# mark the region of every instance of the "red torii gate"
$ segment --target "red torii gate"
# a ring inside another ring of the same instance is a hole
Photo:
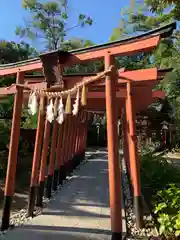
[[[122,117],[123,122],[124,152],[125,159],[128,164],[133,188],[134,200],[134,205],[137,227],[143,227],[141,204],[141,188],[139,174],[139,167],[137,149],[135,123],[135,115],[136,111],[143,110],[157,98],[163,98],[164,94],[160,91],[151,91],[154,87],[163,76],[164,72],[155,68],[143,70],[126,71],[122,69],[118,72],[113,68],[111,72],[106,76],[103,84],[103,79],[98,83],[93,83],[89,85],[89,90],[87,95],[88,101],[87,106],[83,108],[78,117],[68,116],[63,124],[58,126],[57,120],[53,122],[53,128],[50,159],[50,163],[48,169],[48,191],[47,196],[51,196],[52,178],[54,175],[53,185],[53,189],[57,189],[57,184],[61,183],[66,174],[72,170],[73,165],[77,165],[84,155],[87,130],[87,116],[86,111],[106,111],[107,117],[108,151],[109,175],[109,183],[111,218],[112,239],[121,239],[122,234],[121,203],[121,190],[119,160],[118,140],[117,125],[118,115]],[[165,26],[135,37],[109,43],[71,51],[69,52],[57,51],[44,54],[38,58],[18,63],[5,65],[0,66],[0,76],[17,74],[16,85],[5,89],[0,89],[0,95],[15,94],[12,126],[6,180],[4,209],[1,228],[4,230],[9,227],[9,222],[11,205],[14,189],[19,137],[22,105],[24,98],[23,90],[28,90],[31,84],[40,89],[48,89],[52,92],[71,88],[78,82],[84,81],[86,77],[82,76],[63,76],[63,67],[78,63],[100,59],[104,59],[105,70],[114,64],[114,57],[121,55],[131,55],[141,52],[146,52],[150,51],[156,47],[161,39],[171,35],[176,26],[176,23],[172,23]],[[33,161],[29,200],[29,215],[33,216],[37,185],[39,189],[37,204],[41,206],[44,187],[47,152],[50,136],[50,123],[45,118],[41,108],[39,110],[38,123]],[[30,78],[25,76],[25,72],[31,72],[36,70],[44,72],[44,78]],[[62,144],[68,140],[73,145],[70,147]],[[42,150],[40,150],[43,143]]]

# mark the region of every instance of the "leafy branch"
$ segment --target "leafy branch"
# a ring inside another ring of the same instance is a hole
[[[70,27],[66,27],[68,23],[69,18],[67,10],[67,2],[59,0],[55,1],[51,1],[46,3],[42,3],[37,0],[24,0],[23,5],[24,9],[30,13],[30,19],[25,19],[25,26],[18,26],[16,29],[16,34],[20,36],[21,38],[26,37],[32,40],[36,40],[45,39],[45,46],[47,49],[54,50],[61,47],[61,43],[63,42],[65,37],[67,36],[67,32],[75,28],[89,26],[93,23],[92,19],[84,14],[79,14],[78,18],[77,23]]]

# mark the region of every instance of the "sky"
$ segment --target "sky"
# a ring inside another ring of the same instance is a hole
[[[108,41],[112,33],[114,28],[118,26],[120,19],[120,13],[122,8],[129,5],[129,0],[70,0],[69,3],[69,12],[70,14],[69,23],[72,27],[76,23],[77,17],[79,13],[82,13],[89,16],[93,19],[93,25],[90,27],[81,28],[77,28],[68,33],[68,37],[70,38],[72,37],[86,39],[93,41],[95,43],[104,43]],[[20,41],[19,37],[15,35],[15,31],[16,27],[24,24],[24,20],[27,16],[27,14],[21,5],[21,0],[1,0],[0,15],[0,39],[19,42]]]

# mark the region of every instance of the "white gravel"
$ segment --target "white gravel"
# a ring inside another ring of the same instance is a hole
[[[136,226],[135,220],[135,216],[133,212],[133,209],[132,200],[129,187],[129,183],[127,174],[127,170],[124,158],[121,158],[121,170],[123,174],[122,175],[122,181],[124,197],[124,204],[127,222],[127,234],[128,238],[126,239],[136,239],[137,236],[142,237],[149,237],[154,236],[156,235],[156,231],[155,226],[153,219],[151,215],[147,216],[144,217],[145,226],[146,227],[142,229],[138,229]]]

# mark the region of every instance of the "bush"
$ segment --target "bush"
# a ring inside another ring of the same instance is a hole
[[[140,149],[141,155],[144,155],[151,154],[155,152],[156,152],[160,145],[160,144],[157,140],[156,142],[152,142],[152,143],[147,145],[143,142],[139,144],[139,151]]]
[[[10,128],[11,122],[6,120],[0,120],[0,137],[1,135],[0,142],[0,150],[7,150],[7,147],[9,143],[10,137]]]
[[[3,178],[5,178],[6,174],[7,167],[8,155],[8,151],[4,150],[6,151],[1,151],[0,154],[0,174],[1,178],[0,176],[1,180]]]
[[[174,184],[170,184],[168,188],[160,191],[158,191],[157,196],[157,204],[156,202],[154,213],[157,214],[157,218],[160,225],[159,228],[159,233],[164,235],[169,238],[174,239],[176,235],[177,236],[180,236],[180,212],[179,208],[180,204],[180,189]]]
[[[141,157],[141,174],[142,188],[147,187],[151,189],[152,193],[152,194],[156,194],[158,190],[160,190],[165,187],[172,183],[180,183],[180,170],[176,167],[168,163],[165,158],[162,157],[162,155],[155,156],[154,154],[150,153]]]
[[[179,208],[180,204],[180,169],[167,162],[165,158],[162,157],[162,155],[156,155],[149,153],[141,157],[141,178],[142,190],[144,191],[145,195],[150,202],[152,209],[154,213],[157,218],[159,224],[158,228],[160,234],[163,234],[166,238],[171,239],[176,239],[177,236],[180,236],[180,212]]]

